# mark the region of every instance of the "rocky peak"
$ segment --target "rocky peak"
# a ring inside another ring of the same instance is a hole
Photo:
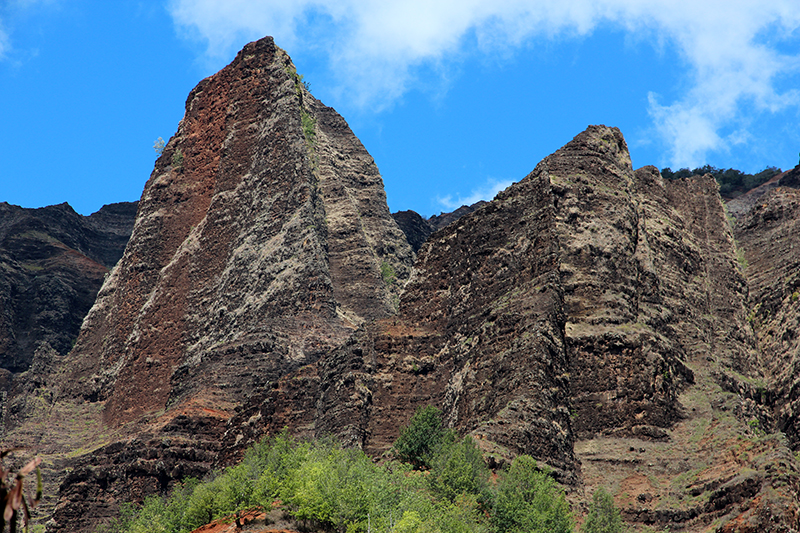
[[[322,356],[317,363],[279,381],[229,421],[221,455],[232,461],[231,450],[288,425],[304,435],[332,434],[377,456],[386,451],[417,407],[429,404],[441,406],[451,427],[473,436],[492,464],[500,464],[519,453],[528,453],[552,467],[557,478],[573,487],[576,504],[582,491],[610,486],[628,521],[700,532],[711,521],[728,524],[796,523],[791,493],[800,483],[790,449],[777,436],[757,436],[752,427],[774,428],[771,416],[753,384],[762,379],[761,361],[747,317],[747,285],[716,183],[708,176],[665,182],[654,166],[633,171],[624,139],[618,129],[594,125],[538,165],[528,177],[504,190],[492,201],[433,234],[421,248],[400,302],[400,314],[363,325],[346,343]],[[718,454],[717,445],[738,449],[730,456]]]
[[[268,38],[247,45],[229,66],[200,83],[188,96],[185,116],[147,181],[126,253],[106,279],[73,350],[65,358],[43,345],[37,352],[27,391],[52,403],[20,403],[33,414],[8,436],[48,452],[51,479],[61,472],[60,500],[47,531],[87,531],[116,513],[117,503],[168,490],[178,480],[235,461],[247,444],[284,428],[303,436],[334,435],[377,456],[388,449],[418,406],[440,406],[450,427],[473,437],[493,465],[500,465],[521,453],[531,454],[569,488],[576,510],[597,487],[610,488],[628,521],[648,527],[701,531],[714,524],[721,532],[798,529],[800,470],[781,428],[797,448],[796,321],[797,190],[776,186],[731,229],[715,183],[707,176],[665,182],[653,166],[634,171],[623,135],[615,128],[592,126],[538,164],[528,176],[430,235],[415,256],[388,209],[378,168],[344,120],[308,93],[287,55]],[[43,424],[57,428],[43,436],[35,431]],[[116,213],[106,210],[98,220],[115,220]]]
[[[468,206],[464,205],[454,211],[431,216],[430,218],[425,219],[413,210],[401,211],[391,214],[405,235],[414,252],[418,252],[422,245],[432,233],[441,229],[454,222],[460,218],[476,210],[486,204],[486,201],[480,201]]]
[[[247,45],[227,68],[201,82],[188,96],[185,116],[158,161],[144,191],[130,244],[119,266],[104,285],[72,355],[75,374],[96,376],[93,382],[74,391],[90,399],[106,399],[106,423],[121,424],[152,411],[204,397],[209,405],[226,410],[254,388],[316,359],[320,353],[341,342],[361,321],[393,313],[394,296],[410,268],[412,252],[390,215],[376,165],[339,115],[316,100],[304,88],[289,57],[268,38]]]

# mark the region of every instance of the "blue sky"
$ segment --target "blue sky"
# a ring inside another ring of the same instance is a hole
[[[245,43],[270,34],[291,56],[316,97],[341,112],[381,169],[391,210],[413,209],[426,216],[493,196],[497,189],[524,177],[541,160],[592,123],[619,127],[626,136],[635,168],[649,164],[676,169],[707,164],[756,172],[768,166],[794,167],[800,151],[800,15],[796,0],[296,0],[114,0],[0,0],[0,200],[30,208],[68,201],[79,213],[89,214],[107,203],[138,199],[155,162],[154,140],[174,134],[188,93],[200,80],[225,66]]]

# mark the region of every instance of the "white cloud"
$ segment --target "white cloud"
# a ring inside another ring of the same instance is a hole
[[[343,0],[171,0],[170,9],[177,26],[207,43],[209,57],[229,57],[244,41],[272,34],[279,44],[292,50],[305,49],[327,54],[330,66],[340,77],[340,89],[359,105],[378,109],[398,99],[414,82],[415,67],[445,65],[460,53],[466,39],[474,38],[482,51],[514,50],[536,38],[566,39],[588,35],[600,25],[614,25],[660,49],[667,42],[677,50],[687,70],[681,84],[689,87],[683,98],[662,104],[654,93],[649,99],[654,134],[666,144],[672,165],[688,166],[702,160],[707,151],[726,149],[732,143],[722,130],[741,130],[742,106],[769,113],[800,104],[798,92],[777,90],[775,81],[784,74],[800,72],[800,55],[797,51],[800,11],[793,0],[602,0]],[[781,53],[779,46],[787,43],[794,44],[792,53]]]
[[[9,32],[13,30],[19,24],[14,22],[20,14],[30,12],[31,9],[39,5],[49,6],[57,4],[59,0],[0,0],[0,32],[0,60],[6,59],[12,49],[12,45]]]
[[[469,195],[464,198],[459,193],[456,196],[450,195],[443,197],[437,197],[436,201],[450,211],[454,210],[465,205],[469,206],[481,200],[488,201],[493,199],[497,193],[505,189],[514,182],[510,180],[503,181],[490,178],[484,185],[471,191]]]

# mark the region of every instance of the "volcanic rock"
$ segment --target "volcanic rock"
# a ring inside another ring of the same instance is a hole
[[[451,212],[443,212],[438,215],[434,215],[429,218],[428,222],[435,231],[439,230],[454,222],[464,216],[473,212],[487,203],[486,201],[479,201],[468,206],[464,205]]]
[[[268,38],[247,45],[229,66],[199,84],[188,97],[185,116],[145,186],[131,239],[120,262],[107,278],[70,354],[59,357],[42,345],[31,368],[24,418],[9,437],[43,449],[54,466],[45,475],[64,480],[48,531],[87,531],[116,515],[119,503],[170,490],[180,478],[236,462],[248,444],[285,429],[298,436],[332,435],[375,456],[385,453],[418,407],[440,406],[450,428],[473,437],[491,465],[501,465],[521,453],[532,455],[568,487],[576,514],[584,508],[585,496],[602,486],[612,493],[625,518],[640,527],[706,531],[787,531],[800,528],[800,472],[791,447],[798,448],[796,298],[797,190],[780,186],[769,192],[732,227],[711,176],[665,181],[654,166],[634,170],[620,130],[593,125],[537,165],[526,178],[420,240],[417,256],[389,212],[377,167],[341,117],[308,93],[287,55]],[[403,215],[421,236],[432,222]],[[56,429],[42,436],[41,424]]]
[[[422,245],[432,233],[439,230],[456,221],[460,218],[474,211],[488,202],[480,201],[468,206],[464,205],[452,212],[444,213],[440,213],[440,215],[434,215],[426,219],[413,210],[401,211],[391,214],[405,235],[414,252],[418,252]]]
[[[777,187],[762,196],[759,203],[738,220],[735,226],[736,236],[741,248],[740,259],[746,274],[750,291],[748,319],[757,336],[765,378],[755,384],[754,401],[771,407],[781,430],[788,438],[793,449],[800,447],[800,422],[797,415],[800,404],[800,338],[797,333],[800,329],[800,189],[787,187]]]
[[[435,230],[428,221],[416,212],[412,210],[407,210],[394,213],[391,214],[398,225],[405,235],[414,252],[417,253],[422,245]]]
[[[88,217],[77,214],[67,203],[36,209],[28,209],[0,202],[0,268],[4,274],[0,278],[0,368],[16,373],[27,370],[39,345],[46,342],[62,356],[68,352],[77,337],[81,322],[93,303],[104,277],[122,255],[133,225],[136,211],[136,203],[111,204]]]
[[[755,384],[764,378],[755,338],[747,320],[747,285],[717,186],[710,176],[665,182],[654,166],[633,171],[625,141],[618,129],[594,125],[540,164],[528,177],[499,194],[495,200],[433,234],[421,247],[412,274],[401,297],[399,314],[364,325],[345,343],[296,374],[281,379],[229,421],[221,456],[235,462],[237,445],[248,444],[287,425],[306,437],[332,434],[377,456],[386,451],[416,408],[429,404],[440,405],[450,426],[473,437],[493,464],[501,464],[519,453],[528,453],[551,467],[556,477],[579,491],[611,486],[628,521],[702,531],[710,522],[797,525],[797,502],[791,498],[800,481],[791,450],[769,431],[774,424],[769,413],[755,402]],[[721,456],[718,450],[730,447],[737,451]],[[629,450],[638,450],[644,455],[631,459]]]
[[[61,402],[102,406],[102,427],[115,428],[116,437],[94,443],[102,460],[77,460],[81,489],[67,477],[49,531],[84,530],[113,513],[117,501],[165,489],[188,472],[208,470],[214,446],[194,442],[190,447],[207,453],[179,451],[201,430],[208,433],[207,442],[219,442],[225,422],[244,399],[344,342],[362,322],[394,314],[399,292],[411,269],[413,252],[388,211],[383,185],[375,163],[338,113],[317,101],[305,88],[288,56],[269,37],[247,45],[227,68],[201,82],[188,96],[184,119],[157,162],[139,203],[139,212],[126,252],[103,286],[83,325],[77,343],[61,369]],[[182,457],[181,467],[133,472],[116,465],[151,461],[168,466],[176,453]],[[138,445],[141,440],[162,442],[167,436],[172,444],[164,446]]]

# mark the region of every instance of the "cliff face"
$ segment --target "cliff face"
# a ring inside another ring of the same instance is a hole
[[[425,219],[413,210],[402,211],[391,214],[405,235],[414,252],[418,252],[422,245],[428,238],[433,233],[451,224],[463,216],[473,212],[487,203],[486,201],[479,201],[469,206],[464,205],[452,212],[434,215],[427,219]]]
[[[412,252],[388,213],[378,169],[341,117],[315,100],[296,79],[290,59],[269,40],[248,45],[232,64],[194,89],[188,98],[185,117],[160,158],[142,196],[139,215],[126,255],[101,291],[72,356],[75,375],[96,375],[96,381],[73,391],[87,398],[107,400],[104,420],[111,425],[128,422],[150,411],[175,406],[202,394],[213,408],[230,408],[250,390],[314,360],[321,353],[342,342],[361,321],[391,314],[393,308],[392,287],[382,278],[382,267],[400,281],[408,277]],[[304,136],[302,120],[312,122],[312,132]],[[142,382],[159,384],[142,388]]]
[[[315,360],[344,341],[362,322],[394,313],[399,288],[409,275],[413,252],[389,213],[378,168],[338,113],[316,101],[303,87],[288,56],[268,38],[246,46],[229,66],[199,84],[188,97],[185,116],[155,166],[139,204],[139,213],[125,254],[104,284],[83,325],[77,343],[59,372],[61,402],[101,405],[103,427],[117,432],[116,438],[95,437],[92,447],[102,446],[90,460],[81,461],[65,483],[62,498],[73,503],[56,511],[52,530],[77,530],[107,516],[114,506],[81,513],[89,501],[99,501],[96,484],[111,485],[110,495],[135,498],[160,489],[186,474],[207,469],[227,418],[242,401],[271,382]],[[120,466],[119,451],[131,460],[143,465],[133,471]],[[170,445],[136,446],[127,441],[129,435],[144,444],[169,439]],[[208,438],[195,438],[200,427]]]
[[[126,254],[107,278],[68,357],[38,351],[27,398],[36,398],[10,440],[36,446],[49,460],[48,480],[61,482],[60,497],[47,531],[88,531],[117,512],[118,503],[169,489],[177,480],[235,462],[249,443],[286,427],[300,436],[334,435],[375,455],[387,450],[418,406],[438,405],[452,428],[472,436],[495,465],[523,452],[552,467],[580,514],[591,492],[601,486],[613,493],[627,520],[639,527],[732,531],[783,531],[798,528],[800,477],[792,451],[798,439],[795,418],[796,295],[794,248],[797,200],[794,190],[777,187],[731,229],[716,186],[710,176],[665,182],[653,166],[634,171],[624,138],[618,129],[593,125],[543,161],[524,179],[425,238],[412,265],[413,250],[388,211],[378,168],[341,117],[308,94],[285,53],[268,38],[247,45],[229,66],[199,84],[188,97],[185,116],[147,182]]]
[[[67,204],[31,210],[1,202],[0,207],[0,349],[0,368],[15,374],[28,369],[40,344],[47,343],[62,356],[69,351],[77,336],[82,319],[93,303],[104,276],[122,255],[136,215],[136,203],[107,205],[89,217],[79,215]]]
[[[519,453],[531,453],[556,468],[565,480],[573,480],[575,471],[569,415],[567,364],[563,331],[562,295],[557,278],[557,245],[549,183],[541,178],[531,177],[501,193],[491,205],[456,222],[435,235],[421,250],[402,298],[399,315],[368,326],[359,340],[327,356],[319,365],[322,385],[316,431],[332,431],[375,452],[385,451],[416,408],[429,403],[442,406],[449,423],[462,433],[471,433],[498,461]]]
[[[736,221],[735,233],[741,249],[740,256],[749,284],[748,319],[756,333],[765,377],[757,384],[759,389],[756,401],[770,407],[778,428],[785,433],[794,449],[800,448],[800,423],[797,416],[800,405],[800,389],[798,380],[800,375],[800,339],[797,334],[800,324],[800,191],[797,187],[800,168],[796,168],[781,179],[782,183],[792,183],[794,187],[778,186],[758,198],[758,203]]]
[[[417,407],[429,404],[441,406],[451,427],[474,436],[487,457],[498,464],[519,453],[529,453],[550,466],[571,489],[577,510],[586,499],[580,496],[601,486],[613,493],[627,520],[635,524],[702,532],[714,523],[730,530],[754,531],[772,524],[796,528],[800,479],[792,452],[779,435],[769,435],[774,419],[758,394],[765,368],[748,320],[748,287],[722,201],[711,176],[665,182],[653,166],[633,171],[624,139],[618,130],[599,126],[589,128],[488,204],[432,235],[420,250],[397,315],[364,326],[344,344],[301,371],[276,382],[229,421],[221,461],[235,461],[237,448],[286,425],[307,436],[331,434],[377,455],[386,450]]]

